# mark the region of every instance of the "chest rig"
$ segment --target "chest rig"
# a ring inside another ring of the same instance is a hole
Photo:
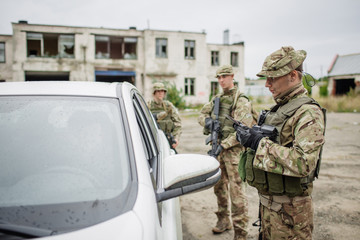
[[[166,103],[166,101],[164,101],[160,104],[157,104],[153,101],[151,101],[149,108],[153,114],[157,114],[164,111],[168,114],[162,119],[158,119],[157,122],[160,129],[164,131],[165,134],[167,134],[171,133],[174,127],[173,121],[171,119],[171,112],[170,105],[169,107]]]
[[[307,189],[309,184],[313,182],[319,173],[320,167],[322,149],[315,169],[309,176],[300,178],[301,177],[293,177],[264,171],[259,169],[253,168],[253,160],[256,152],[252,150],[248,152],[245,168],[246,168],[246,179],[249,185],[257,188],[260,194],[269,195],[286,195],[290,197],[305,195],[307,195]],[[304,104],[314,104],[320,107],[325,115],[325,109],[321,108],[317,102],[311,98],[307,97],[299,97],[283,105],[276,105],[259,118],[259,125],[264,124],[275,126],[280,134],[277,137],[276,142],[283,146],[291,147],[294,139],[290,128],[284,130],[284,126],[288,119]]]
[[[221,95],[220,98],[220,104],[219,119],[221,131],[221,140],[227,138],[229,134],[235,132],[235,129],[233,128],[233,124],[230,120],[226,118],[226,114],[232,116],[232,112],[234,103],[234,99],[237,89],[235,88],[236,89],[231,89],[229,93]],[[216,117],[213,111],[212,110],[211,117],[212,119],[216,119]]]

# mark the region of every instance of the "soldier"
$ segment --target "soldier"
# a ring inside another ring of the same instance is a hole
[[[175,150],[179,143],[181,132],[181,120],[177,110],[173,104],[170,101],[164,100],[167,90],[163,83],[158,82],[153,85],[153,100],[148,101],[148,106],[153,115],[157,122],[160,129],[164,132],[168,139],[170,146]]]
[[[213,97],[211,101],[203,106],[198,120],[200,125],[204,127],[204,135],[210,134],[212,122],[215,120],[214,111],[214,99],[220,96],[220,111],[219,115],[220,125],[220,151],[217,157],[220,164],[220,168],[222,172],[220,181],[214,187],[214,192],[217,197],[218,209],[216,213],[218,220],[215,227],[212,230],[214,234],[219,234],[234,227],[234,240],[246,239],[248,218],[247,200],[244,191],[244,185],[238,173],[238,165],[240,154],[246,149],[237,142],[235,130],[232,126],[233,124],[225,115],[229,115],[237,120],[250,127],[254,122],[252,112],[252,107],[251,103],[246,96],[240,93],[234,84],[234,73],[231,65],[224,65],[219,68],[216,73],[216,77],[219,83],[222,88],[223,92]],[[231,211],[232,225],[229,216],[229,194],[231,202]]]
[[[237,138],[242,145],[251,148],[247,150],[246,175],[247,182],[258,190],[260,200],[261,232],[262,239],[312,239],[313,223],[313,207],[311,194],[313,189],[313,180],[318,176],[322,149],[324,143],[325,119],[325,112],[316,101],[307,96],[307,91],[302,84],[303,69],[302,65],[307,53],[303,50],[295,51],[293,47],[289,46],[275,51],[265,59],[261,70],[256,76],[267,78],[265,86],[269,88],[276,103],[271,109],[260,114],[259,125],[264,124],[275,126],[278,131],[277,140],[273,141],[252,129],[248,131],[237,131]]]

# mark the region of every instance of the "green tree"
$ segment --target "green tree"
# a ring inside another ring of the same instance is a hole
[[[186,101],[185,101],[182,93],[182,89],[179,90],[177,89],[175,84],[168,81],[160,81],[156,79],[154,79],[152,80],[153,84],[156,82],[162,82],[165,86],[167,90],[166,99],[167,100],[174,104],[175,107],[179,109],[185,109],[186,107]]]
[[[319,79],[320,91],[320,96],[326,97],[327,95],[328,97],[328,78],[326,77]]]
[[[167,89],[166,99],[173,103],[175,107],[176,107],[179,109],[185,109],[186,107],[186,103],[183,96],[182,91],[182,89],[178,90],[176,87],[176,85],[172,83],[166,82],[167,83],[163,83],[166,85]]]

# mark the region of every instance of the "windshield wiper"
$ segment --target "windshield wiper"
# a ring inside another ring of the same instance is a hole
[[[43,237],[53,235],[56,231],[27,226],[19,225],[11,223],[8,223],[0,222],[0,232],[7,234],[23,237],[29,238],[30,237]]]

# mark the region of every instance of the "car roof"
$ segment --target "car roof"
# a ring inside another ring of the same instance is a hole
[[[111,83],[97,82],[75,81],[32,81],[30,82],[8,82],[0,83],[0,95],[55,95],[82,96],[86,96],[109,97],[118,97],[117,92],[118,88],[124,85],[128,85],[132,86],[128,83],[117,83],[119,82]]]

